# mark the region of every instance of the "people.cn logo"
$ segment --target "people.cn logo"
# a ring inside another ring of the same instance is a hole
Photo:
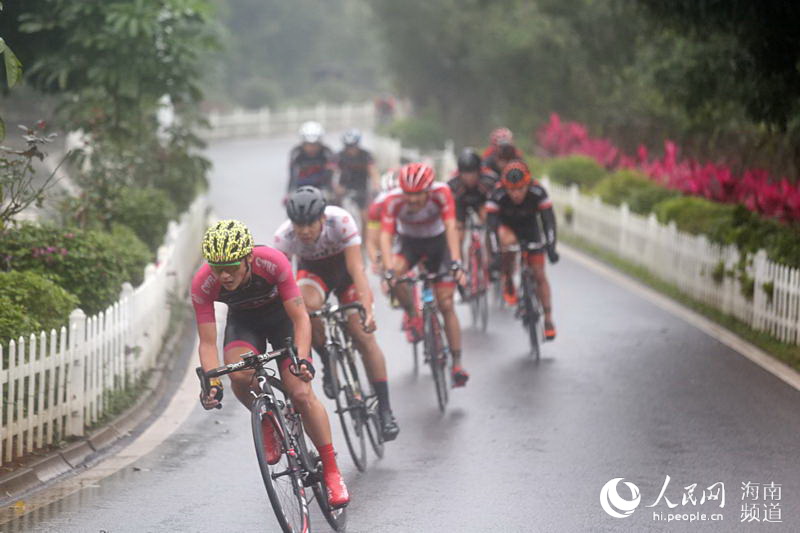
[[[638,506],[641,500],[641,495],[638,487],[634,484],[630,482],[623,482],[631,492],[630,499],[626,499],[621,496],[617,490],[618,484],[625,478],[614,478],[606,483],[602,488],[600,494],[600,502],[604,511],[611,516],[617,518],[624,518],[630,516]]]

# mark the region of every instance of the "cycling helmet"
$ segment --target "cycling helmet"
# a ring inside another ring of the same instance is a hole
[[[312,223],[319,219],[323,214],[327,203],[324,194],[318,188],[311,186],[302,186],[289,195],[286,205],[287,214],[290,220],[294,223],[302,225],[307,225]]]
[[[457,160],[458,170],[460,172],[479,172],[481,165],[481,159],[478,153],[472,148],[467,147],[463,149]]]
[[[202,255],[211,266],[224,266],[240,264],[243,258],[252,252],[254,244],[253,238],[249,230],[242,222],[235,220],[221,220],[206,230],[202,244]]]
[[[299,133],[302,142],[307,143],[320,143],[324,134],[324,129],[320,123],[315,121],[307,121],[302,124],[300,128]]]
[[[510,129],[504,127],[500,127],[502,128],[497,128],[491,132],[489,139],[491,145],[498,146],[504,144],[511,144],[513,141],[513,135]]]
[[[531,181],[531,174],[526,164],[520,160],[516,160],[507,164],[503,170],[501,180],[502,186],[508,189],[517,189],[527,187]]]
[[[398,186],[398,174],[397,170],[393,169],[388,171],[381,175],[380,186],[382,192],[386,192],[395,188]]]
[[[355,146],[359,144],[361,140],[362,135],[359,129],[348,129],[342,136],[342,143],[346,146]]]
[[[401,168],[399,178],[399,184],[404,192],[410,193],[426,191],[433,183],[435,179],[435,173],[433,169],[430,165],[423,163],[409,163]]]

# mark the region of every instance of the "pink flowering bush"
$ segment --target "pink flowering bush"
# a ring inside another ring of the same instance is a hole
[[[591,158],[608,170],[633,169],[640,171],[659,184],[687,195],[702,197],[715,202],[742,205],[752,212],[785,222],[800,222],[800,188],[784,177],[779,180],[772,177],[764,169],[748,169],[737,177],[728,166],[711,163],[702,164],[694,159],[679,157],[679,148],[674,142],[667,140],[664,144],[664,155],[660,158],[651,157],[646,147],[640,145],[635,155],[625,154],[607,139],[592,138],[584,125],[574,122],[564,122],[553,112],[548,123],[540,129],[537,135],[539,143],[549,156],[583,155]]]

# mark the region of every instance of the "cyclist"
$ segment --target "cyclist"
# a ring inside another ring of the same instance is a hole
[[[450,188],[444,183],[436,182],[433,168],[423,163],[410,163],[401,168],[399,176],[400,188],[391,191],[385,201],[380,242],[383,262],[390,285],[418,263],[423,262],[428,273],[438,273],[446,275],[435,286],[436,302],[444,320],[447,338],[453,357],[453,378],[455,386],[464,386],[470,377],[461,364],[461,344],[460,327],[453,303],[454,279],[463,286],[465,275],[461,266],[461,253],[454,216],[455,207]],[[411,325],[421,337],[422,320],[413,304],[412,296],[407,286],[397,286],[398,300],[411,318]],[[399,253],[392,254],[392,243],[395,232],[399,235]]]
[[[486,159],[493,155],[497,148],[501,144],[513,144],[513,133],[508,127],[500,127],[495,129],[490,133],[489,140],[489,144],[482,154],[482,159]]]
[[[373,272],[377,274],[382,273],[382,266],[380,252],[380,231],[382,218],[386,199],[390,191],[396,188],[398,184],[397,176],[399,172],[395,169],[391,169],[381,175],[380,182],[380,187],[381,191],[375,198],[369,206],[367,213],[366,247],[368,256],[371,263]]]
[[[400,430],[391,410],[385,359],[373,333],[376,327],[373,311],[373,297],[366,277],[360,248],[361,238],[352,215],[340,207],[328,206],[320,190],[306,185],[289,195],[286,207],[289,220],[285,221],[274,234],[275,247],[289,257],[298,256],[298,284],[307,309],[312,312],[321,308],[331,292],[335,293],[341,305],[361,301],[366,311],[365,325],[360,324],[358,313],[349,315],[349,331],[358,350],[362,355],[369,378],[377,397],[383,435],[386,440],[393,440]],[[312,319],[312,343],[323,360],[323,389],[328,398],[335,398],[332,369],[328,369],[328,358],[324,346],[324,330],[320,319]]]
[[[288,357],[279,362],[280,376],[288,394],[301,414],[307,434],[319,452],[331,507],[344,507],[349,501],[348,492],[337,466],[328,417],[324,407],[314,394],[309,381],[315,376],[310,357],[311,328],[307,311],[291,270],[290,263],[281,252],[266,246],[254,246],[251,233],[243,223],[233,220],[223,220],[209,227],[202,241],[202,253],[207,262],[194,276],[191,291],[199,335],[199,355],[202,368],[207,372],[219,366],[214,301],[226,303],[229,309],[223,344],[224,364],[237,363],[245,352],[266,353],[267,339],[274,350],[284,347],[286,338],[292,337],[297,346],[300,369],[292,368]],[[238,372],[230,375],[234,395],[247,409],[252,405],[253,370]],[[268,462],[275,464],[281,457],[280,441],[269,423],[264,425],[265,450]],[[208,395],[200,394],[203,408],[210,409],[218,406],[223,395],[223,385],[219,379],[213,379]]]
[[[378,178],[378,172],[373,157],[370,152],[360,147],[361,133],[358,129],[350,129],[343,134],[342,139],[344,147],[337,155],[336,160],[339,172],[339,178],[337,186],[337,197],[342,198],[350,193],[359,210],[361,228],[364,228],[364,224],[367,219],[367,204],[371,188],[377,184]]]
[[[502,251],[506,248],[519,242],[528,243],[542,242],[542,230],[547,253],[552,263],[558,262],[558,255],[556,251],[556,224],[551,202],[544,188],[537,182],[532,180],[529,169],[523,161],[518,160],[507,163],[501,178],[500,187],[496,189],[487,203],[488,224],[492,237],[492,250],[495,254],[494,266],[501,266],[504,284],[504,298],[509,305],[517,305],[517,297],[513,279],[514,261],[514,253]],[[556,331],[552,316],[551,291],[545,272],[544,250],[526,254],[537,282],[538,296],[542,304],[545,315],[545,337],[549,340],[555,339]],[[538,219],[541,218],[541,231]],[[502,253],[497,255],[498,247]]]
[[[504,167],[511,161],[524,158],[523,154],[513,143],[513,136],[511,131],[507,128],[498,128],[491,133],[490,138],[490,144],[484,152],[483,159],[483,165],[499,176],[501,175]]]
[[[497,184],[497,177],[482,167],[480,155],[472,148],[465,148],[457,159],[458,171],[456,175],[448,181],[455,203],[456,218],[460,242],[463,243],[465,226],[468,209],[472,209],[479,217],[482,223],[486,221],[485,204]]]
[[[332,179],[335,168],[334,155],[330,148],[323,144],[324,129],[318,122],[308,121],[301,125],[299,132],[301,143],[293,148],[290,154],[288,193],[301,186],[312,185],[332,195]]]

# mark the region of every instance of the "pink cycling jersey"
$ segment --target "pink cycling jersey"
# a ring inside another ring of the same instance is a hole
[[[300,293],[294,278],[290,263],[284,254],[273,248],[265,246],[257,246],[252,250],[253,257],[251,278],[233,291],[226,291],[208,264],[203,265],[195,275],[193,279],[191,292],[197,323],[215,322],[214,302],[219,301],[227,304],[232,311],[253,309],[299,297]]]

